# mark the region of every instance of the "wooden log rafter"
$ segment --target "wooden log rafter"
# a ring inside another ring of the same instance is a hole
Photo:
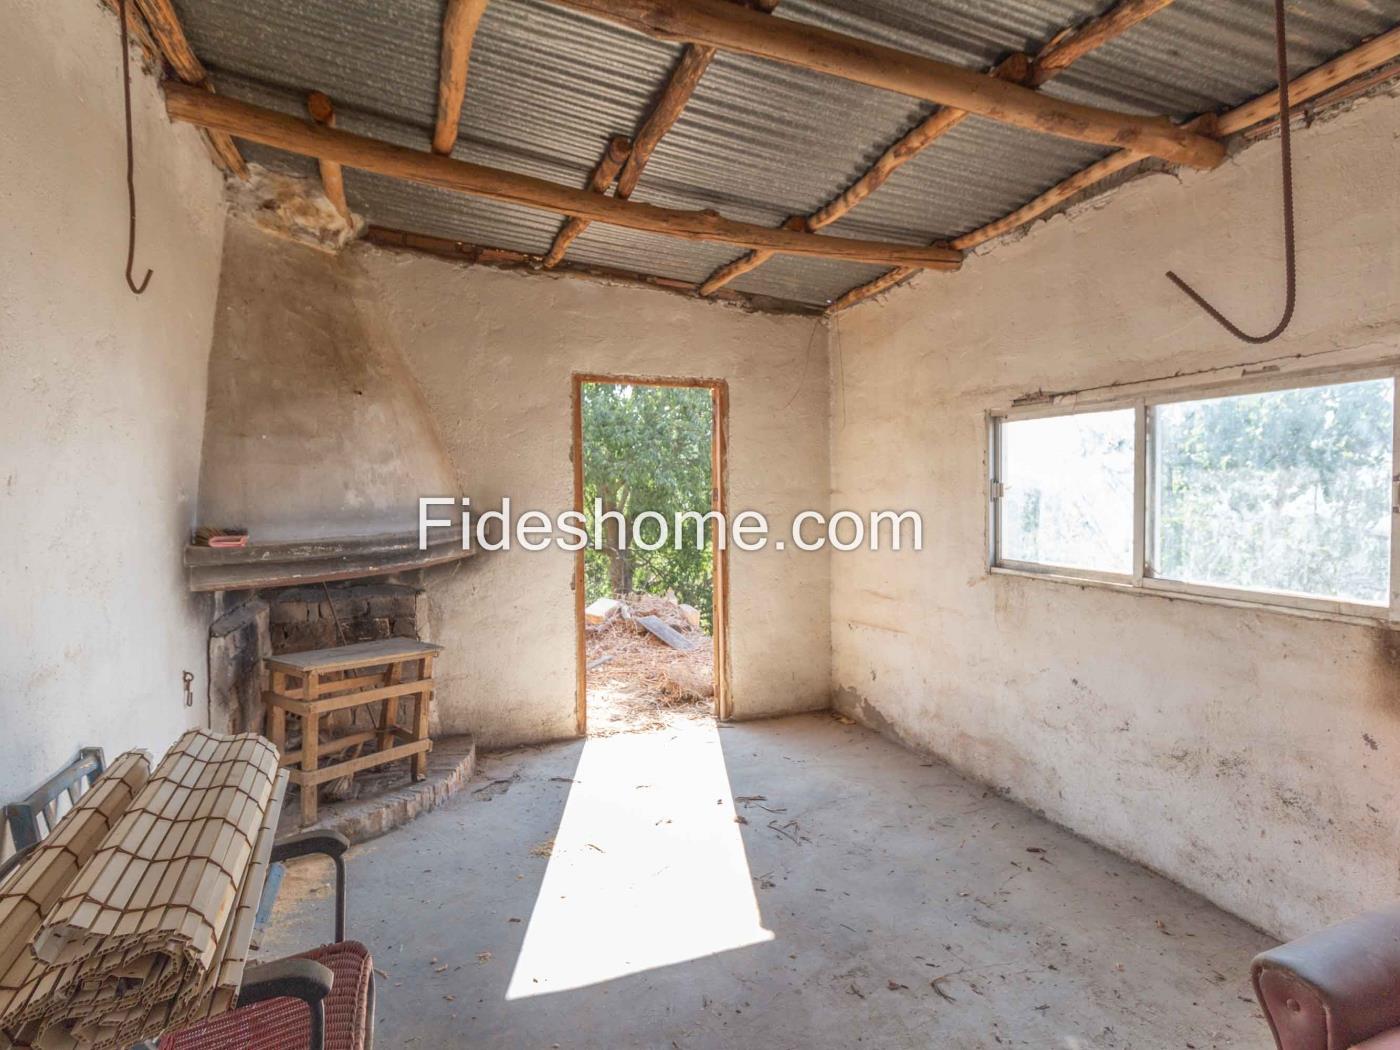
[[[618,135],[609,139],[602,158],[592,173],[587,188],[590,193],[604,194],[612,187],[624,165],[633,152],[633,144],[627,137]],[[589,226],[589,221],[578,216],[570,216],[561,228],[541,264],[546,269],[556,266],[563,258],[569,246]]]
[[[563,186],[538,178],[387,143],[334,128],[317,125],[274,111],[170,81],[165,84],[167,114],[173,119],[288,151],[399,179],[494,200],[684,239],[729,244],[745,248],[771,248],[784,253],[887,265],[956,270],[962,254],[946,247],[923,247],[815,235],[730,220],[716,214],[659,207]]]
[[[193,50],[174,10],[172,0],[135,0],[149,33],[170,68],[183,83],[195,86],[209,92],[213,91],[207,71]],[[248,177],[247,165],[236,145],[228,134],[206,129],[206,136],[217,163],[226,172],[244,179]]]
[[[333,205],[347,223],[354,223],[345,193],[342,166],[334,161],[320,160],[318,164],[324,192]],[[309,114],[319,124],[326,127],[335,127],[335,116],[333,104],[330,98],[322,92],[314,91],[307,96],[307,106]]]
[[[967,251],[1011,231],[1047,213],[1108,178],[1148,159],[1148,155],[1134,150],[1121,150],[1083,169],[1007,215],[953,240],[951,246]],[[1347,82],[1400,59],[1400,27],[1380,35],[1292,80],[1289,88],[1292,115],[1297,113],[1313,100],[1333,91]],[[1212,127],[1213,134],[1223,138],[1278,118],[1279,92],[1275,88],[1223,114],[1203,117],[1191,122],[1199,127]],[[828,306],[828,314],[837,313],[883,292],[918,271],[898,267],[867,283],[851,289]]]
[[[1035,57],[1015,52],[989,70],[992,77],[1038,88],[1076,61],[1169,5],[1174,0],[1121,0],[1108,11],[1086,23],[1059,31]],[[967,119],[970,112],[943,105],[890,147],[842,193],[806,218],[810,231],[833,224],[881,187],[902,167]],[[753,252],[715,271],[700,287],[700,294],[707,295],[745,273],[754,270],[772,257],[772,253]]]
[[[461,112],[466,92],[469,64],[473,41],[489,0],[448,0],[442,25],[437,111],[432,146],[434,153],[450,155],[459,133]]]
[[[591,14],[662,40],[706,45],[783,63],[964,110],[989,119],[1048,134],[1114,148],[1133,148],[1175,163],[1201,168],[1212,168],[1224,158],[1223,148],[1218,142],[1172,123],[1169,119],[1116,112],[1060,100],[992,76],[789,19],[771,17],[725,0],[550,0],[556,4]]]
[[[623,199],[631,197],[654,150],[680,117],[717,52],[713,47],[690,44],[685,47],[652,106],[631,140],[631,148],[620,173],[615,173],[617,197]],[[586,230],[589,221],[574,215],[562,227],[544,261],[546,267],[556,265],[570,243]],[[781,0],[738,0],[762,14],[771,14]],[[612,188],[611,180],[607,185],[595,186],[597,172],[589,185],[594,192],[605,193]],[[607,165],[611,142],[598,166]]]
[[[390,249],[435,255],[471,265],[479,265],[537,276],[579,278],[662,291],[693,298],[696,291],[695,283],[611,267],[563,261],[548,271],[539,269],[537,257],[521,251],[477,245],[472,243],[371,225],[366,230],[365,239],[372,244]],[[760,312],[820,316],[822,307],[812,304],[725,289],[714,298]]]

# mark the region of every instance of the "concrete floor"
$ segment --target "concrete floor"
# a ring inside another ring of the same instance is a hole
[[[476,788],[407,827],[354,849],[350,862],[350,934],[371,946],[379,971],[379,1048],[849,1048],[1266,1048],[1272,1044],[1247,987],[1248,961],[1272,940],[1161,877],[1076,838],[989,791],[860,727],[817,715],[724,727],[683,718],[667,728],[483,756]],[[261,955],[274,958],[330,936],[329,886],[315,864],[302,863],[289,873]]]

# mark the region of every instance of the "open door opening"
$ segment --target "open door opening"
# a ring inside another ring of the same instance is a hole
[[[584,515],[590,543],[576,555],[574,590],[578,670],[577,705],[579,734],[604,735],[663,727],[678,718],[726,717],[725,629],[726,569],[720,522],[725,512],[724,447],[726,390],[722,381],[648,379],[629,376],[575,375],[573,382],[574,509]]]

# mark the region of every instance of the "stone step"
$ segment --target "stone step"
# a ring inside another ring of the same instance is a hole
[[[292,803],[295,789],[290,792],[279,823],[279,836],[310,829],[331,829],[342,833],[354,844],[380,836],[440,806],[465,786],[474,772],[476,749],[474,737],[465,734],[435,738],[428,758],[426,779],[420,782],[410,782],[406,761],[394,763],[381,769],[371,769],[355,776],[361,790],[358,797],[344,801],[320,803],[317,821],[303,829],[298,822],[298,806]]]

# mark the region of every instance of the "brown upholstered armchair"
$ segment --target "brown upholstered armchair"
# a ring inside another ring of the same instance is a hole
[[[1255,991],[1280,1050],[1400,1050],[1400,905],[1351,919],[1262,953],[1254,961],[1252,969]]]

